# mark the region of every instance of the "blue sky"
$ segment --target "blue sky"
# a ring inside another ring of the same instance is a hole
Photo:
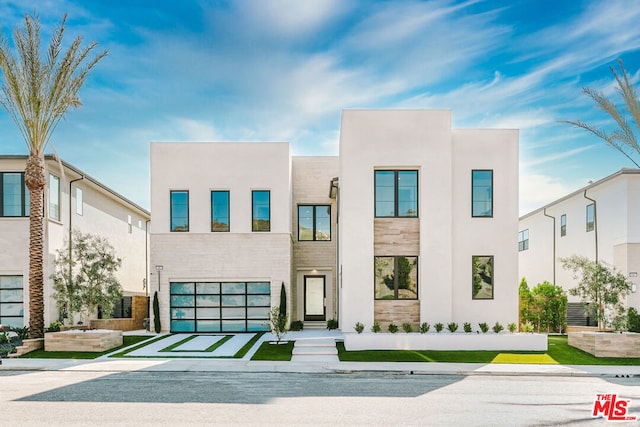
[[[25,12],[38,11],[46,37],[67,11],[67,42],[79,34],[109,50],[109,55],[99,64],[79,94],[84,106],[69,113],[52,138],[56,154],[144,207],[149,207],[149,141],[289,141],[294,155],[336,155],[342,108],[415,108],[452,109],[454,128],[520,128],[520,210],[522,214],[632,163],[592,135],[558,121],[581,119],[606,126],[608,121],[580,91],[586,85],[613,94],[613,79],[609,69],[620,57],[636,82],[640,74],[640,2],[625,0],[412,1],[298,0],[190,1],[126,0],[0,0],[0,21],[5,36],[22,21]],[[0,110],[0,154],[26,154],[26,146],[8,116]]]

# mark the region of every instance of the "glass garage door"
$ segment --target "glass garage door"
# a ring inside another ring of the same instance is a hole
[[[265,331],[269,329],[267,325],[271,299],[269,282],[172,282],[170,286],[170,304],[171,332],[242,332]]]

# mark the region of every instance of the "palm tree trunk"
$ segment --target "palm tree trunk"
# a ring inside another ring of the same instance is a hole
[[[30,194],[30,211],[29,262],[29,308],[30,338],[42,338],[44,334],[44,282],[43,259],[43,195],[46,182],[43,155],[30,154],[27,160],[25,175],[25,182]]]

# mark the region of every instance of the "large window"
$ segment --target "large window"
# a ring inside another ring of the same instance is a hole
[[[229,196],[229,191],[211,191],[211,232],[230,232],[230,219]]]
[[[49,218],[59,221],[60,219],[60,181],[58,177],[50,173],[49,178]]]
[[[519,251],[523,251],[529,249],[529,231],[530,230],[526,229],[521,231],[518,234],[518,245]]]
[[[327,241],[331,240],[331,207],[328,205],[298,205],[298,240],[303,241]]]
[[[595,207],[593,203],[586,206],[586,231],[589,232],[594,230],[595,226]]]
[[[566,214],[562,214],[560,218],[560,233],[561,237],[566,236]]]
[[[0,324],[7,326],[19,327],[20,328],[24,326],[23,309],[23,276],[0,276]]]
[[[493,217],[493,170],[472,170],[472,217]]]
[[[417,299],[418,295],[418,257],[412,256],[376,256],[374,261],[375,265],[375,299]]]
[[[375,217],[418,217],[418,171],[414,170],[377,170],[375,173]]]
[[[189,231],[189,191],[170,191],[170,200],[171,232],[185,232]]]
[[[22,217],[29,216],[29,193],[24,183],[24,173],[18,172],[6,172],[0,174],[0,217]]]
[[[79,215],[83,215],[83,191],[80,187],[76,187],[76,214]]]
[[[266,190],[256,190],[252,192],[252,231],[270,231],[270,191]]]
[[[472,256],[472,299],[493,299],[494,270],[494,256]]]

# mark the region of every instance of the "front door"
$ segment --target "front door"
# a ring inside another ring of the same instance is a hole
[[[326,320],[325,297],[325,276],[304,276],[304,282],[305,288],[304,292],[305,298],[304,304],[305,308],[304,313],[304,321],[322,321]]]

